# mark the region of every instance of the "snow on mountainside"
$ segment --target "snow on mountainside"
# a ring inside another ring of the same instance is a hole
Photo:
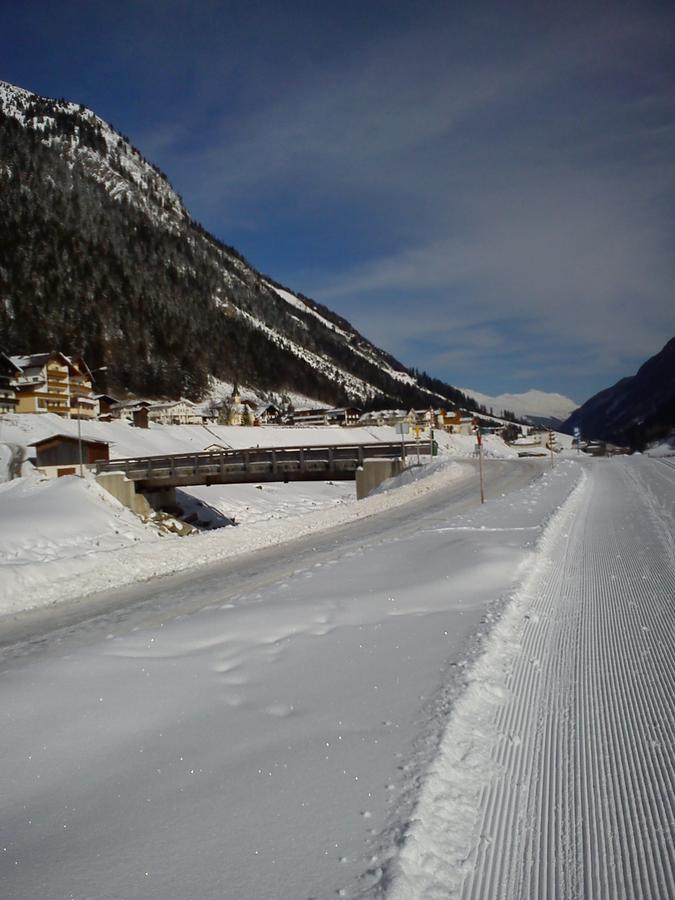
[[[297,296],[291,292],[269,285],[279,296],[292,306],[309,313],[321,322],[328,328],[348,342],[352,342],[354,336],[353,332],[348,332],[329,320],[314,309]],[[372,346],[364,346],[352,345],[353,351],[372,364],[381,366],[390,377],[409,385],[416,385],[416,380],[410,373],[395,368],[381,358],[381,354],[377,354]],[[431,395],[431,391],[426,391]]]
[[[465,388],[460,388],[466,395],[471,397],[489,410],[492,408],[496,416],[504,410],[509,410],[519,417],[526,418],[566,420],[579,405],[566,396],[556,393],[548,393],[532,389],[520,394],[503,394],[493,397]]]
[[[82,105],[63,100],[50,100],[0,80],[0,109],[22,125],[42,135],[43,143],[48,146],[56,146],[72,166],[78,163],[83,166],[89,175],[104,186],[112,197],[119,200],[124,198],[148,214],[155,223],[171,228],[176,228],[176,221],[188,217],[180,199],[161,172],[145,160],[139,152],[109,124]]]
[[[50,99],[0,81],[0,243],[6,251],[0,274],[0,343],[14,353],[33,353],[37,333],[41,343],[69,353],[83,353],[92,367],[108,367],[99,388],[112,393],[202,399],[212,384],[227,381],[263,394],[297,393],[329,405],[362,404],[374,400],[388,407],[474,405],[451,386],[410,370],[362,336],[339,315],[256,271],[234,248],[227,246],[194,221],[163,174],[109,124],[81,104]]]

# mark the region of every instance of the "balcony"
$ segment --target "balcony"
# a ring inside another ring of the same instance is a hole
[[[53,398],[60,398],[66,403],[68,403],[70,398],[68,391],[61,388],[48,387],[46,391],[40,393],[45,393],[48,397]]]
[[[31,385],[44,383],[46,379],[41,375],[22,375],[9,382],[13,385],[18,387],[26,385]]]

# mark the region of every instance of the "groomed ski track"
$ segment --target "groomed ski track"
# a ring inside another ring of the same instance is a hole
[[[513,597],[475,666],[468,687],[453,709],[437,756],[428,773],[399,853],[378,884],[389,900],[523,899],[662,900],[675,897],[674,652],[675,553],[673,547],[675,469],[664,461],[634,458],[592,461],[586,466],[584,478],[550,523],[520,591]]]

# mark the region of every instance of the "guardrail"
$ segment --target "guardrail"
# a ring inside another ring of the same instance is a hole
[[[331,445],[260,448],[213,451],[120,459],[96,464],[95,473],[121,472],[141,490],[152,490],[196,484],[241,483],[260,481],[319,480],[327,478],[351,478],[358,467],[368,458],[396,458],[404,455],[429,454],[429,441],[419,442],[407,442]]]

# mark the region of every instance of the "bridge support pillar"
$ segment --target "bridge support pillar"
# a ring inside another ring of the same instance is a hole
[[[357,500],[363,499],[384,481],[400,473],[404,467],[401,459],[379,458],[363,459],[363,464],[356,471],[356,492]]]
[[[127,479],[123,473],[107,473],[96,475],[96,481],[100,485],[126,507],[140,516],[148,516],[153,510],[144,495],[136,492],[134,481]]]

